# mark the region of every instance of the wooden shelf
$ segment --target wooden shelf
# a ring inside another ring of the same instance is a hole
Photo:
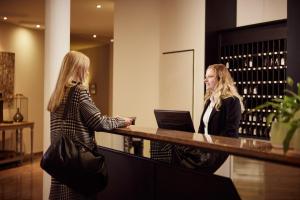
[[[32,122],[24,121],[24,122],[4,123],[0,123],[0,132],[2,135],[2,147],[0,151],[1,157],[0,164],[4,164],[12,162],[22,162],[24,153],[23,148],[23,133],[24,135],[23,129],[25,128],[29,128],[30,130],[30,140],[31,140],[30,157],[32,162],[33,154],[33,136],[34,122]],[[16,134],[16,138],[15,145],[16,143],[16,148],[14,152],[5,150],[5,135],[7,130],[14,130],[14,131],[10,133]]]
[[[266,112],[262,111],[262,112],[253,111],[254,108],[274,98],[282,98],[286,87],[287,61],[287,42],[286,21],[279,21],[273,24],[269,24],[247,27],[240,29],[224,30],[219,33],[219,54],[218,56],[219,62],[224,64],[230,72],[234,80],[237,89],[239,93],[243,98],[243,102],[246,110],[243,114],[239,130],[240,136],[251,137],[269,140],[270,138],[269,132],[270,126],[253,125],[252,119],[255,118],[255,122],[260,123],[265,123],[265,120],[269,113],[273,111],[271,108],[265,108]]]

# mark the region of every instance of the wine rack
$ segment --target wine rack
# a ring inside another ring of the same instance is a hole
[[[274,98],[283,98],[284,92],[286,85],[287,57],[287,38],[279,38],[276,39],[243,43],[220,45],[219,58],[221,63],[223,63],[229,70],[234,80],[239,93],[243,98],[243,102],[245,107],[245,111],[242,115],[239,131],[240,136],[266,139],[270,139],[269,132],[270,127],[266,122],[267,115],[272,112],[274,112],[271,108],[267,108],[260,110],[254,110],[255,107],[264,103]]]

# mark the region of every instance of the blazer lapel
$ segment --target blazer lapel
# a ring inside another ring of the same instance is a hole
[[[203,119],[203,117],[210,103],[210,102],[209,98],[204,106],[203,113],[202,111],[201,122]]]
[[[217,111],[215,107],[212,109],[212,111],[209,118],[209,122],[211,122],[212,117],[217,113]]]
[[[210,123],[214,115],[218,112],[215,107],[216,106],[214,106],[211,113],[209,119],[209,121]]]
[[[198,133],[203,132],[204,133],[202,129],[204,129],[203,117],[206,111],[209,104],[210,104],[210,100],[206,100],[208,101],[205,103],[203,111],[200,119],[200,123],[198,131]]]

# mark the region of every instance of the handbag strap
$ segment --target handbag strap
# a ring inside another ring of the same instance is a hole
[[[65,106],[63,115],[62,120],[66,120],[67,119],[67,115],[72,103],[73,94],[74,94],[77,84],[76,85],[71,87],[68,94],[67,100]],[[92,151],[92,149],[82,142],[77,139],[73,139],[73,143],[74,142],[78,144],[80,144],[90,151]],[[96,142],[95,145],[96,147]],[[95,138],[94,139],[95,141]]]
[[[70,108],[70,106],[72,102],[73,95],[75,91],[76,85],[72,87],[71,87],[68,94],[67,100],[65,106],[63,115],[62,119],[65,120],[66,120],[68,112]]]

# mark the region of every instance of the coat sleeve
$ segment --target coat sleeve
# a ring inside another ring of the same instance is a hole
[[[92,100],[87,90],[86,89],[82,89],[80,90],[79,101],[79,108],[80,114],[81,119],[85,122],[86,126],[91,130],[96,131],[107,130],[111,130],[115,128],[121,127],[125,127],[125,122],[123,119],[119,118],[108,117],[104,115],[102,115],[100,111],[96,106]]]
[[[221,135],[232,137],[238,137],[238,130],[241,118],[241,107],[239,99],[236,97],[229,97],[223,101],[223,107],[225,114],[225,118],[224,127],[222,130]]]

